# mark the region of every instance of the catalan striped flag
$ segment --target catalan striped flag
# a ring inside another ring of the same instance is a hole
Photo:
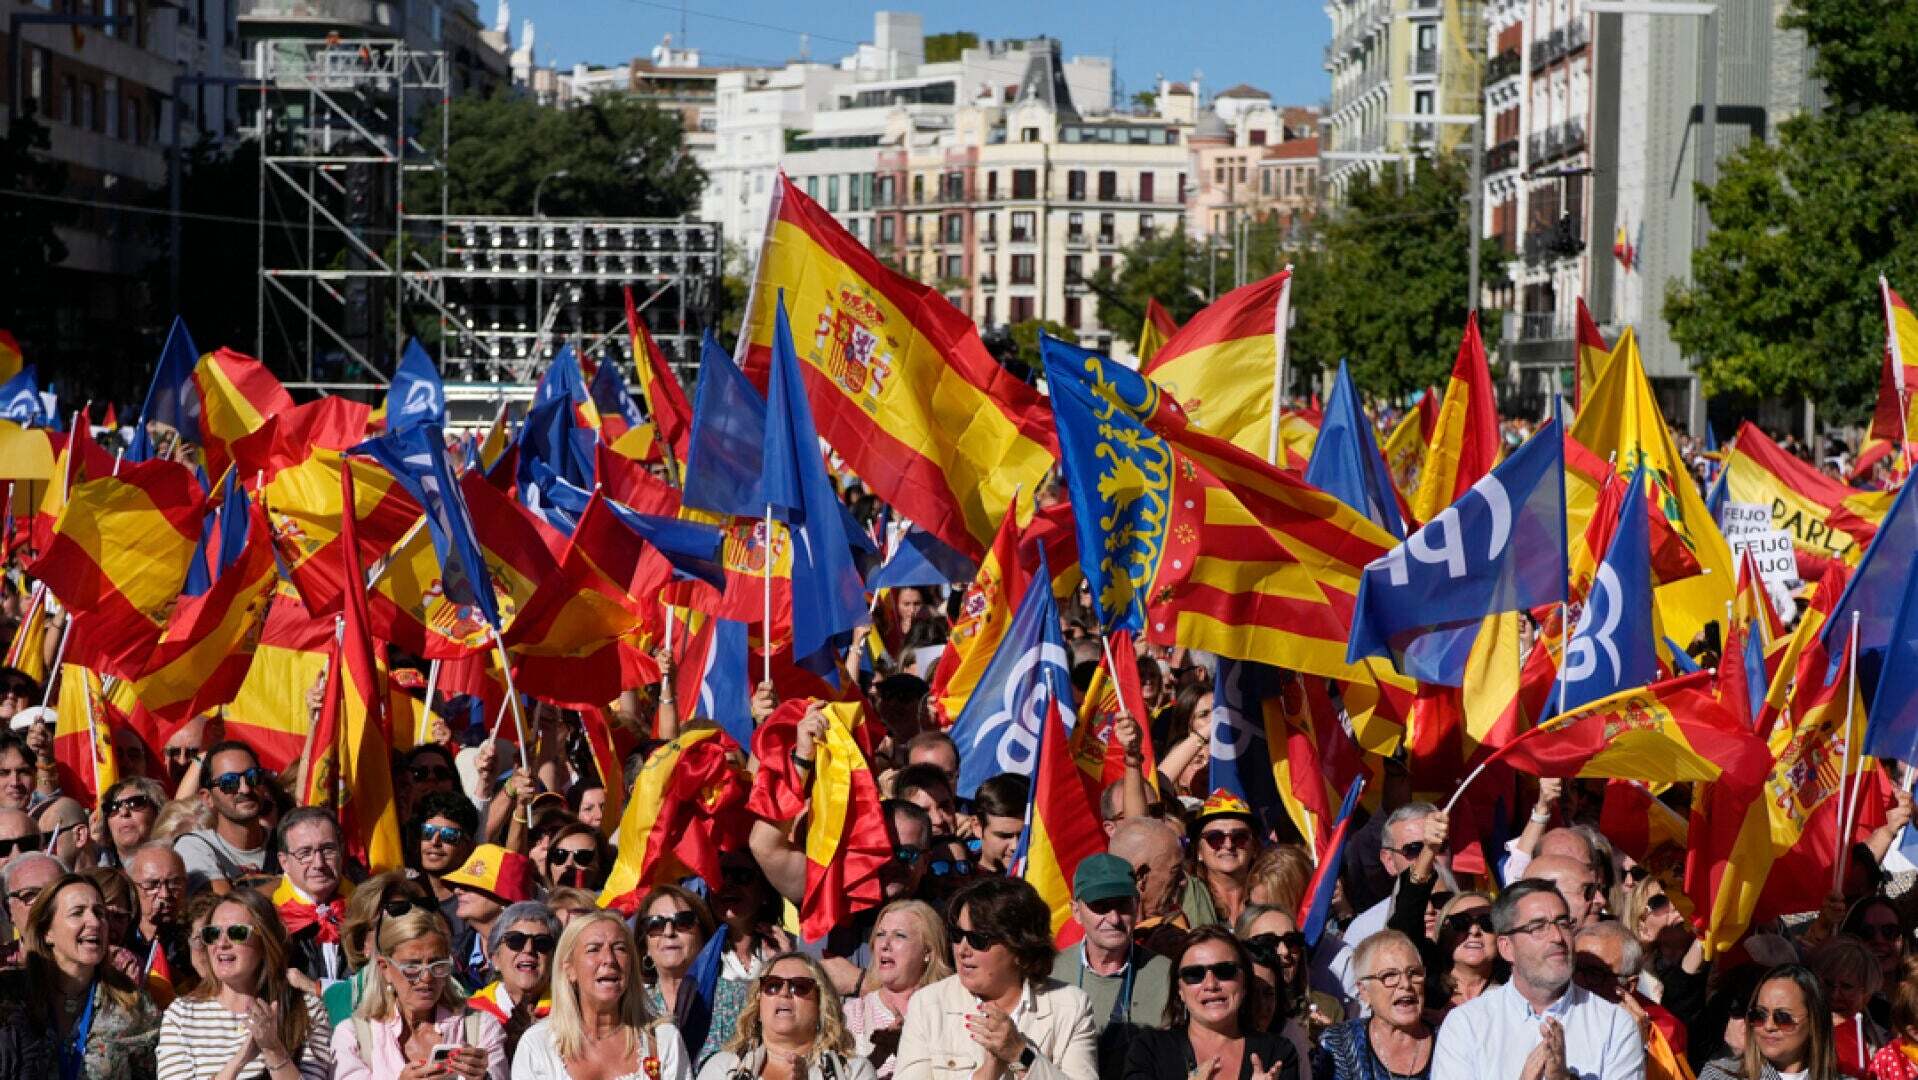
[[[648,419],[681,464],[686,460],[693,413],[684,390],[646,324],[639,316],[634,303],[631,288],[623,289],[632,354],[638,386],[646,404]]]
[[[1800,579],[1814,579],[1817,560],[1834,559],[1855,564],[1883,521],[1895,497],[1895,491],[1860,491],[1832,478],[1784,450],[1748,420],[1739,429],[1725,460],[1725,491],[1729,501],[1770,507],[1773,525],[1791,537],[1800,562]]]
[[[372,638],[364,590],[347,589],[337,654],[322,712],[322,728],[330,712],[338,738],[337,751],[340,819],[348,850],[374,873],[402,866],[403,855],[391,778],[391,761],[386,718],[383,651]],[[341,518],[343,577],[350,582],[365,579],[359,563],[356,524],[350,512]],[[342,471],[342,506],[355,505],[352,472]]]
[[[746,802],[751,783],[733,757],[718,727],[695,721],[675,738],[654,750],[642,766],[619,822],[618,858],[600,894],[599,905],[626,913],[635,912],[641,899],[654,883],[693,874],[711,883],[720,880],[719,855],[722,847],[738,843],[747,827]]]
[[[1611,354],[1611,346],[1606,343],[1582,296],[1576,301],[1576,344],[1574,361],[1575,377],[1573,410],[1581,408],[1586,396],[1599,377]]]
[[[1165,342],[1142,371],[1177,401],[1193,424],[1263,459],[1270,454],[1272,416],[1285,403],[1274,398],[1280,310],[1290,286],[1290,271],[1282,271],[1267,278],[1230,291],[1199,312]]]
[[[245,740],[258,753],[262,766],[275,773],[300,760],[309,726],[306,695],[327,668],[334,641],[335,617],[310,615],[291,585],[282,581],[271,596],[244,680],[225,711],[228,735]]]
[[[910,280],[883,265],[824,210],[782,175],[778,181],[745,326],[747,372],[763,387],[771,362],[779,290],[789,298],[791,322],[805,333],[796,346],[818,430],[875,495],[964,555],[980,558],[1015,490],[1035,488],[1057,455],[1055,441],[1040,395],[992,359],[971,320],[933,288]]]
[[[1435,431],[1429,441],[1412,503],[1413,516],[1420,522],[1427,522],[1458,499],[1498,462],[1502,446],[1498,428],[1497,404],[1475,310],[1468,318],[1450,379],[1438,412]]]
[[[1176,334],[1179,328],[1175,318],[1154,298],[1148,298],[1145,313],[1135,353],[1140,366],[1148,366],[1166,341]]]
[[[1050,909],[1050,931],[1060,948],[1077,942],[1083,930],[1072,917],[1072,879],[1082,859],[1104,851],[1107,841],[1097,812],[1102,785],[1077,765],[1066,723],[1071,689],[1069,683],[1045,696],[1033,766],[1030,802],[1025,831],[1020,841],[1019,875],[1034,888]],[[1051,665],[1040,665],[1044,670],[1054,670]]]

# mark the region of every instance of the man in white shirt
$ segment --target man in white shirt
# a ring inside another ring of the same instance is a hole
[[[1572,984],[1574,927],[1568,907],[1552,883],[1528,877],[1509,886],[1494,906],[1492,915],[1500,956],[1513,966],[1511,980],[1452,1011],[1440,1029],[1432,1059],[1431,1080],[1483,1080],[1487,1077],[1510,1077],[1519,1080],[1644,1080],[1646,1051],[1636,1023],[1625,1010]]]
[[[1358,974],[1352,963],[1352,954],[1358,943],[1387,927],[1396,895],[1398,879],[1417,857],[1425,844],[1426,820],[1438,810],[1428,802],[1411,802],[1396,808],[1386,819],[1380,853],[1380,865],[1395,879],[1392,893],[1356,916],[1338,935],[1337,944],[1325,963],[1342,987],[1344,999],[1358,1001]],[[1441,852],[1437,857],[1443,882],[1450,880],[1450,852]],[[1315,983],[1314,988],[1328,988]],[[1333,939],[1328,936],[1326,943],[1331,944]]]

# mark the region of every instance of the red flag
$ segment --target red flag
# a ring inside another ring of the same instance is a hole
[[[636,377],[647,404],[648,416],[662,438],[672,447],[675,457],[683,464],[686,458],[693,411],[684,390],[643,320],[637,314],[631,288],[627,286],[623,291]]]

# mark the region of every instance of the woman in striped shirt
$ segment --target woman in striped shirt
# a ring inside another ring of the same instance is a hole
[[[175,1001],[163,1014],[157,1055],[159,1080],[328,1080],[334,1070],[325,1008],[317,997],[292,987],[288,981],[289,945],[286,933],[269,900],[252,890],[236,890],[223,899],[200,932],[212,976],[188,995]]]

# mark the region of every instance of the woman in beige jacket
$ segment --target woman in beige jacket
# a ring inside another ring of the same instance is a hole
[[[951,899],[950,910],[955,974],[915,993],[906,1010],[893,1080],[1096,1080],[1096,1032],[1086,994],[1049,977],[1054,958],[1048,907],[1029,884],[1017,879],[990,877],[977,880]]]

